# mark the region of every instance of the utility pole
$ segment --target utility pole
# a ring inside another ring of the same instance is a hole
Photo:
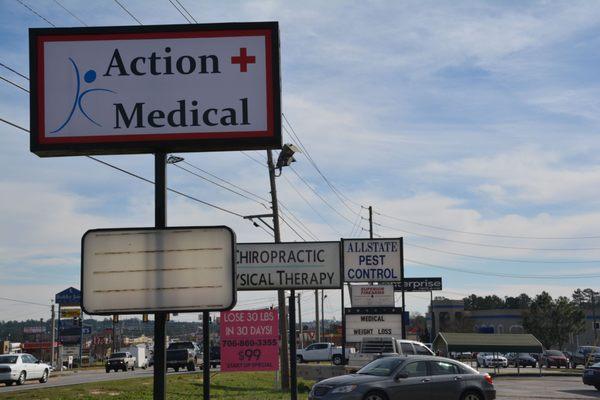
[[[319,305],[319,298],[318,300],[319,292],[317,288],[315,291],[315,326],[316,342],[320,342],[321,341],[320,328]]]
[[[369,238],[372,239],[373,239],[373,221],[372,206],[370,206],[368,207],[369,215]]]
[[[321,290],[321,321],[322,321],[321,325],[322,333],[321,337],[324,342],[325,340],[325,324],[324,305],[324,300],[327,296],[324,294],[324,290]]]
[[[286,391],[289,390],[289,362],[288,357],[287,328],[286,301],[284,289],[278,289],[278,305],[279,327],[281,342],[280,355],[281,377],[281,382],[282,390]],[[272,149],[267,150],[267,158],[271,191],[271,198],[273,218],[274,243],[281,243],[278,206],[275,176],[275,167],[273,162]]]
[[[297,311],[298,315],[299,331],[299,340],[301,348],[304,348],[303,337],[302,314],[301,316],[301,293],[297,293]]]
[[[51,365],[55,368],[56,368],[55,359],[55,310],[55,305],[52,301],[51,304]]]

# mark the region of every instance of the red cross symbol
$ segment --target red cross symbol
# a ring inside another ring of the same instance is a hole
[[[234,64],[239,64],[240,66],[240,72],[247,72],[247,65],[256,63],[256,59],[255,56],[248,56],[247,53],[247,48],[240,48],[240,55],[238,56],[232,56],[231,59],[231,63]]]

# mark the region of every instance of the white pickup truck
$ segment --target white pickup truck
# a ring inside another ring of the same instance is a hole
[[[401,355],[434,355],[434,353],[422,343],[417,341],[397,339],[390,337],[365,337],[362,341],[361,346],[359,351],[354,353],[349,357],[348,368],[351,370],[357,370],[372,361],[383,356],[396,354]]]
[[[304,349],[297,350],[297,362],[299,363],[315,361],[331,361],[335,365],[341,365],[343,361],[342,354],[342,349],[340,346],[336,346],[332,343],[327,343],[315,343],[310,345]],[[346,362],[349,358],[349,355],[354,352],[354,348],[345,348],[345,356]]]

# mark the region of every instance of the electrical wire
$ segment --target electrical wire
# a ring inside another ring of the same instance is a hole
[[[454,267],[443,266],[435,264],[423,262],[407,258],[405,258],[405,261],[424,266],[457,272],[492,277],[490,276],[523,279],[583,279],[596,278],[600,277],[600,274],[589,274],[567,275],[527,275],[491,272],[484,272]]]
[[[176,5],[172,0],[169,0],[169,1],[173,6],[183,17],[187,22],[191,24],[192,22]]]
[[[119,0],[115,0],[113,1],[117,4],[132,18],[140,25],[143,25],[143,23],[134,16],[124,5],[119,2]],[[20,0],[16,0],[18,1]]]
[[[15,0],[19,3],[24,7],[37,16],[46,22],[50,25],[54,27],[56,27],[56,25],[43,16],[32,8],[32,7],[20,0]]]
[[[0,300],[2,300],[20,303],[25,304],[41,306],[46,307],[51,307],[51,306],[47,304],[39,303],[31,301],[28,301],[16,299],[5,297],[0,297]]]
[[[449,242],[462,244],[475,246],[495,248],[518,250],[547,251],[579,251],[596,250],[600,250],[600,247],[565,248],[545,248],[525,247],[511,246],[488,244],[457,240],[444,238],[437,236],[432,235],[428,235],[393,227],[378,223],[373,223],[375,225],[395,231],[406,233],[421,237]]]
[[[596,239],[600,238],[600,235],[584,236],[556,237],[533,236],[523,235],[512,235],[491,233],[487,233],[467,231],[453,229],[439,226],[426,224],[401,218],[378,212],[373,211],[373,213],[381,216],[399,221],[429,228],[451,232],[472,235],[503,238],[523,239],[546,240],[571,240],[592,239]]]
[[[81,23],[82,25],[87,26],[88,26],[87,24],[76,15],[67,8],[57,0],[52,0],[69,14]]]
[[[180,1],[181,0],[175,0],[180,7],[184,10],[195,23],[199,23],[198,22],[194,17]]]
[[[0,75],[0,80],[2,80],[24,91],[28,93],[29,93],[29,90],[10,80],[1,76]]]
[[[1,62],[0,61],[0,66],[1,66],[8,70],[25,79],[29,81],[29,78],[25,75],[12,68]]]

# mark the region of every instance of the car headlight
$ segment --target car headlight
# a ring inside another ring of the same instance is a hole
[[[358,385],[344,385],[346,386],[341,386],[334,389],[333,389],[331,393],[348,393],[354,390],[357,386]]]

